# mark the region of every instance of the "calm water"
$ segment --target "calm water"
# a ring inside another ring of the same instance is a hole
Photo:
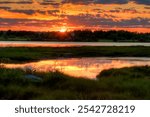
[[[52,71],[59,70],[59,71],[72,76],[79,77],[84,77],[92,79],[96,78],[96,74],[97,76],[101,71],[106,70],[112,68],[119,68],[135,66],[141,66],[150,65],[150,58],[124,58],[126,57],[120,58],[102,58],[98,57],[98,58],[80,58],[63,59],[45,60],[37,62],[33,62],[22,64],[5,64],[1,63],[1,65],[7,68],[18,68],[29,69],[33,69],[39,71]]]
[[[121,43],[107,42],[39,42],[33,41],[35,42],[29,41],[0,41],[0,47],[23,47],[21,46],[26,47],[40,47],[38,46],[43,47],[63,47],[78,46],[150,46],[150,43],[124,43],[126,42]]]

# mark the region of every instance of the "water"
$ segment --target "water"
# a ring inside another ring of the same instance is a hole
[[[79,46],[150,46],[150,43],[128,43],[122,42],[124,43],[118,42],[119,43],[109,42],[39,42],[33,41],[35,42],[31,41],[0,41],[0,47],[64,47]]]
[[[71,75],[69,76],[82,77],[92,79],[96,78],[96,77],[101,71],[106,70],[113,68],[119,68],[137,66],[141,66],[150,65],[150,58],[137,58],[139,57],[133,58],[126,57],[114,58],[103,58],[100,57],[96,58],[76,58],[62,59],[44,60],[36,62],[31,62],[23,64],[5,64],[1,63],[1,65],[7,68],[15,68],[32,69],[38,71],[42,71],[46,72],[49,71],[53,71],[57,70],[66,74]]]
[[[21,68],[26,69],[30,68],[39,71],[45,71],[45,72],[49,71],[53,71],[57,70],[66,74],[77,77],[83,77],[92,79],[96,77],[101,71],[113,68],[121,68],[126,67],[137,66],[150,65],[150,58],[128,58],[122,57],[124,58],[81,58],[61,59],[45,60],[36,62],[32,62],[23,64],[4,64],[2,63],[0,64],[8,68]],[[150,43],[125,43],[103,42],[46,42],[18,41],[0,41],[0,47],[62,47],[81,46],[150,46]]]

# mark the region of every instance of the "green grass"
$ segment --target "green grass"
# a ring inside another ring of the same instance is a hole
[[[7,37],[9,38],[0,37],[0,41],[29,41],[30,39],[26,37],[22,38],[18,37]]]
[[[20,99],[18,100],[25,99],[59,99],[82,99],[86,100],[91,99],[142,99],[150,99],[150,74],[149,76],[150,71],[150,67],[146,66],[142,67],[135,67],[129,68],[115,69],[111,69],[103,72],[97,76],[97,80],[92,80],[79,78],[75,78],[70,76],[65,75],[59,72],[49,72],[45,73],[33,71],[24,71],[20,69],[12,69],[0,68],[0,99]],[[39,77],[43,79],[41,80],[34,80],[25,78],[26,74],[31,74]]]
[[[50,48],[42,47],[31,48],[23,47],[17,47],[13,48],[13,47],[0,48],[0,62],[20,62],[33,61],[45,59],[57,58],[64,57],[62,58],[80,57],[150,57],[150,47],[138,46],[134,47],[117,47],[113,46],[115,47],[59,47],[61,48],[49,47]]]
[[[144,99],[150,99],[150,67],[147,66],[143,67],[137,67],[117,69],[111,69],[103,72],[97,76],[97,80],[92,80],[81,78],[80,79],[65,75],[59,72],[49,72],[45,73],[33,71],[24,71],[20,69],[6,69],[0,66],[0,99],[85,99]],[[84,57],[150,57],[150,47],[138,46],[136,47],[66,47],[58,48],[48,47],[50,48],[42,47],[31,48],[23,47],[17,47],[13,48],[13,47],[0,48],[0,63],[9,62],[9,63],[16,62],[23,62],[40,60],[45,59],[57,58]],[[34,80],[25,78],[27,74],[31,74],[38,77],[42,78],[42,80]]]

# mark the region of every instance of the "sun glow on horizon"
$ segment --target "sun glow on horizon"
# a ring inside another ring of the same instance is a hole
[[[139,32],[150,33],[150,9],[149,0],[127,0],[123,2],[120,0],[113,1],[113,0],[108,1],[100,0],[98,2],[95,0],[58,0],[0,0],[0,30],[4,30],[25,31],[51,31],[63,33],[68,32],[75,30],[113,30],[111,29],[118,30],[122,30],[134,32]]]
[[[66,27],[62,27],[59,31],[59,32],[63,33],[67,32],[67,28]]]

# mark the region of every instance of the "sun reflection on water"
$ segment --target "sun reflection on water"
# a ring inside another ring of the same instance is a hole
[[[106,58],[73,58],[71,59],[61,59],[49,60],[45,60],[37,62],[33,62],[22,64],[0,64],[3,66],[7,68],[21,68],[26,69],[28,68],[33,69],[37,71],[45,71],[43,72],[53,71],[57,70],[66,74],[77,77],[84,77],[92,79],[97,77],[95,76],[98,75],[101,71],[113,68],[121,68],[126,67],[137,66],[150,65],[150,60],[135,60],[130,58],[126,59],[118,59],[112,58],[114,59]]]

